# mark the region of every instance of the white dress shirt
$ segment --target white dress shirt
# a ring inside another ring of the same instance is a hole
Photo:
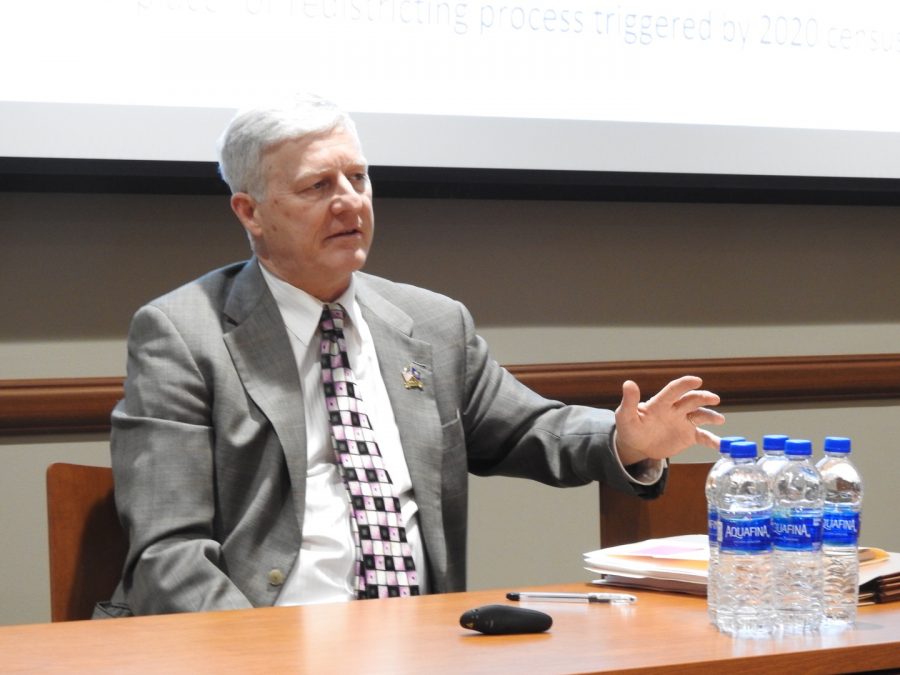
[[[274,297],[288,331],[300,379],[303,399],[306,427],[307,455],[306,494],[303,528],[298,560],[288,575],[275,604],[280,606],[354,600],[355,546],[351,528],[349,498],[336,464],[321,380],[318,325],[324,304],[314,297],[281,280],[260,265],[265,280]],[[412,548],[420,588],[427,588],[427,572],[410,477],[393,412],[379,367],[372,336],[356,302],[353,281],[337,302],[343,306],[347,316],[344,331],[350,363],[375,432],[379,448],[400,504],[408,541]]]

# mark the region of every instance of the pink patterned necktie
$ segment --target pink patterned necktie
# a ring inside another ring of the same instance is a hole
[[[419,595],[419,589],[411,548],[407,541],[398,498],[394,496],[392,483],[384,464],[350,366],[343,330],[345,313],[339,304],[324,305],[319,325],[321,336],[320,358],[326,405],[332,432],[332,443],[350,499],[352,528],[356,546],[356,591],[358,599]]]

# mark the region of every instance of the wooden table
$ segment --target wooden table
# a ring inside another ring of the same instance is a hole
[[[855,629],[817,635],[738,640],[722,635],[707,623],[704,598],[640,591],[638,603],[628,606],[535,602],[522,605],[548,612],[555,620],[550,632],[535,635],[485,636],[460,628],[459,617],[465,610],[487,604],[507,604],[503,590],[289,608],[276,608],[50,624],[0,627],[0,672],[91,673],[342,673],[359,672],[440,674],[445,673],[545,673],[626,671],[636,673],[829,673],[900,668],[900,602],[861,608]],[[537,590],[592,591],[587,584],[568,584]],[[344,638],[355,635],[359,647],[349,647]]]

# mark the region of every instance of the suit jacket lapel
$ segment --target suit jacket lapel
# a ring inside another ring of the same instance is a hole
[[[445,547],[438,535],[443,532],[442,501],[442,447],[441,422],[435,395],[436,383],[432,380],[433,368],[432,345],[412,337],[413,323],[411,317],[384,297],[371,289],[364,279],[358,277],[357,299],[373,336],[380,369],[394,413],[419,512],[420,526],[432,570],[445,570],[447,564]],[[423,389],[406,389],[402,375],[403,368],[414,364],[422,375]]]
[[[307,464],[306,433],[301,389],[292,349],[281,315],[254,258],[250,260],[242,271],[236,277],[224,309],[227,319],[233,323],[233,328],[225,330],[225,342],[246,391],[272,424],[283,448],[293,491],[294,504],[299,526],[302,532]]]

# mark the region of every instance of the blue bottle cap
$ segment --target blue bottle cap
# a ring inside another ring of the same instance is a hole
[[[812,443],[810,440],[800,439],[788,439],[785,444],[785,451],[787,455],[798,456],[810,456],[812,453]]]
[[[771,434],[763,436],[763,450],[784,450],[786,441],[790,438],[786,435]]]
[[[732,459],[747,458],[755,458],[757,455],[757,443],[750,441],[740,441],[736,442],[732,442],[729,449]]]
[[[720,438],[720,444],[719,449],[721,454],[727,454],[732,443],[746,440],[745,437],[739,436],[728,436]]]
[[[828,452],[849,453],[851,452],[851,438],[830,436],[825,438],[824,443],[824,451]]]

